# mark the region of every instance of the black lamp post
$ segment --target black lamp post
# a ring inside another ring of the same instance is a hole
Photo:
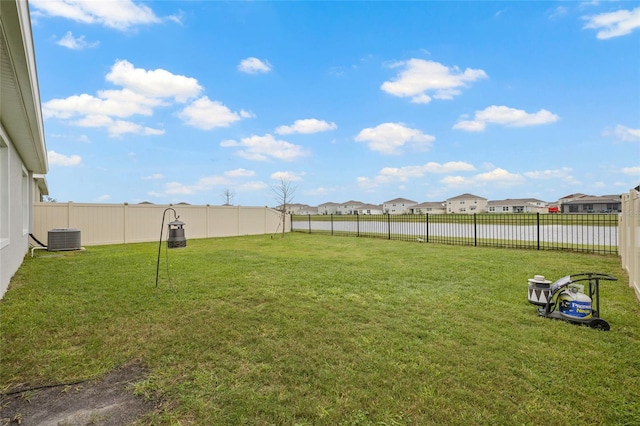
[[[171,210],[174,215],[174,220],[168,224],[169,232],[167,243],[167,248],[175,248],[186,247],[187,240],[186,240],[183,226],[186,224],[178,220],[179,217],[173,208],[166,208],[163,212],[157,259],[156,280],[156,289],[158,285],[160,257],[165,217],[167,211]]]

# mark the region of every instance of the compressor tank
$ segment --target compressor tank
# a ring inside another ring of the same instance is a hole
[[[590,297],[583,293],[583,286],[579,285],[569,285],[568,289],[563,290],[558,297],[559,305],[559,311],[561,315],[569,319],[588,320],[592,318],[592,301]]]

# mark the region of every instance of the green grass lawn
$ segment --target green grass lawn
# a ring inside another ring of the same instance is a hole
[[[96,378],[125,363],[138,359],[149,369],[149,376],[135,387],[140,394],[163,401],[161,408],[144,419],[142,424],[252,425],[379,425],[480,424],[493,425],[640,424],[640,307],[617,257],[557,252],[439,245],[294,233],[283,238],[266,236],[189,240],[187,248],[162,252],[159,286],[155,287],[157,243],[88,247],[85,252],[37,252],[34,258],[27,257],[0,304],[0,394],[16,388]],[[619,277],[619,281],[601,283],[601,315],[612,325],[609,333],[538,317],[534,306],[527,303],[527,279],[541,273],[553,281],[561,276],[589,271],[605,273]]]

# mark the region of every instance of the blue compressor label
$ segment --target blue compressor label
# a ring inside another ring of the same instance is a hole
[[[592,311],[591,306],[591,302],[579,301],[574,301],[563,299],[565,300],[561,300],[559,308],[561,313],[570,316],[582,319],[587,319],[591,317]]]

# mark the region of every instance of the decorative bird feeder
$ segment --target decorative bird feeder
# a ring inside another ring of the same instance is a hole
[[[168,224],[169,232],[168,234],[167,245],[168,248],[182,248],[187,246],[187,241],[185,237],[185,233],[184,228],[185,223],[176,219]]]

